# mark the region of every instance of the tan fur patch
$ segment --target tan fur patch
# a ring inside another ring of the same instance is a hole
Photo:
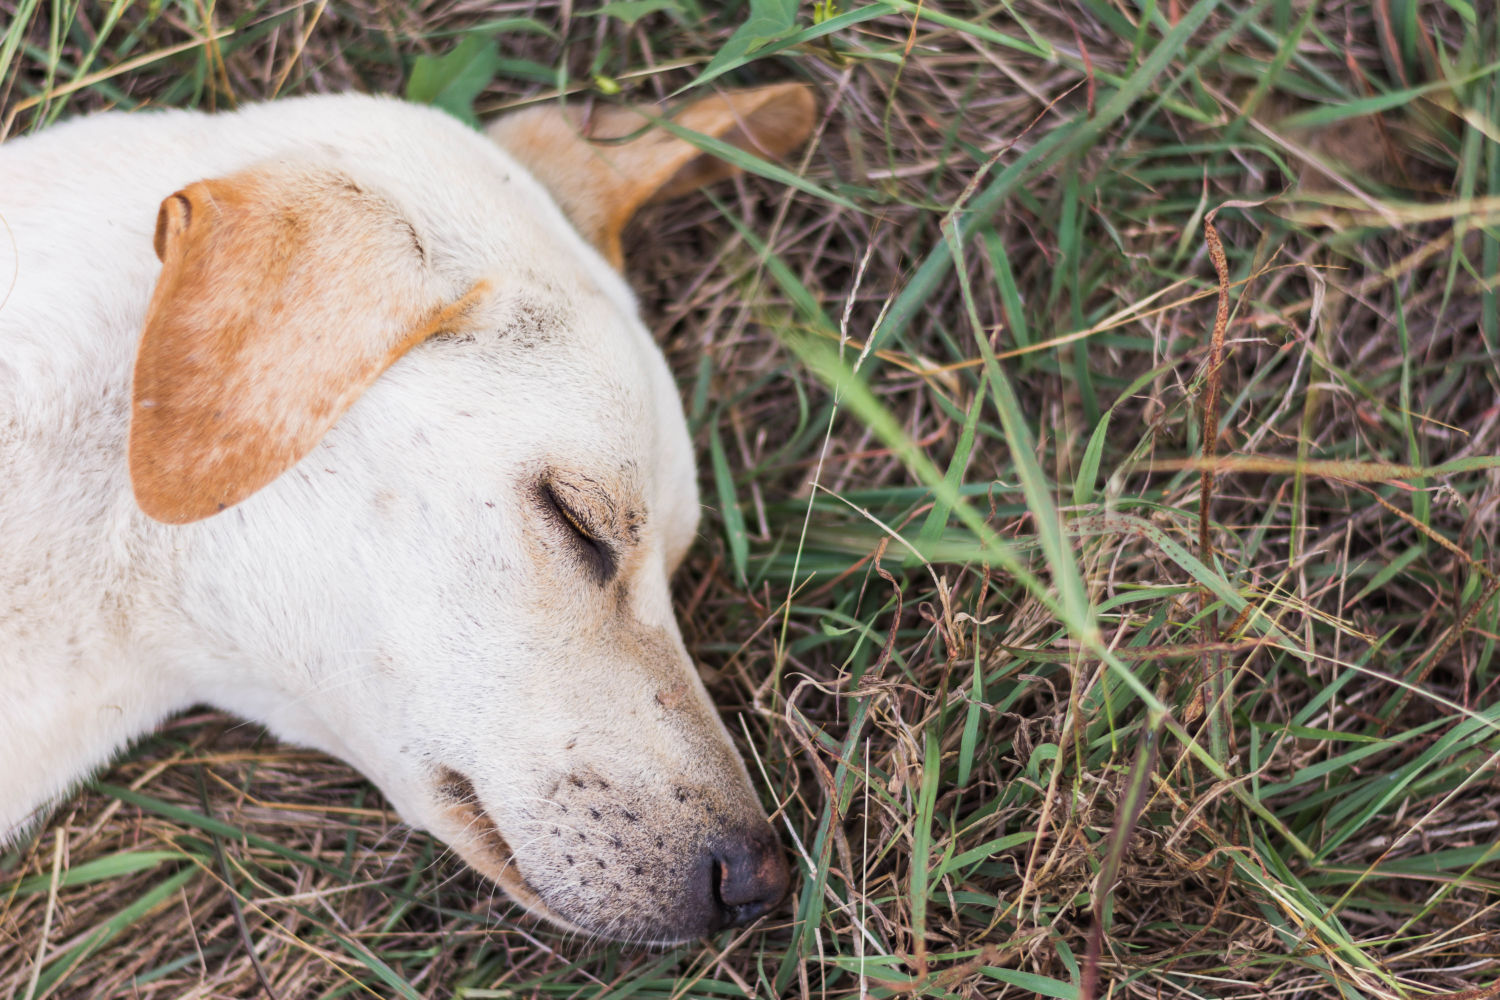
[[[527,168],[548,188],[577,228],[617,269],[624,263],[619,236],[635,211],[651,199],[681,195],[733,174],[736,168],[670,133],[652,127],[649,117],[632,108],[598,107],[587,119],[577,110],[549,105],[519,111],[492,124],[487,133]],[[809,89],[799,84],[783,84],[711,96],[682,108],[672,118],[684,128],[716,138],[768,158],[778,158],[801,144],[812,131],[816,107]]]
[[[277,165],[191,185],[162,202],[154,244],[164,265],[149,305],[135,365],[129,448],[131,477],[138,504],[149,516],[171,523],[196,521],[238,502],[269,483],[309,451],[373,380],[416,342],[461,324],[486,289],[478,285],[455,303],[437,301],[409,224],[385,200],[332,171]]]

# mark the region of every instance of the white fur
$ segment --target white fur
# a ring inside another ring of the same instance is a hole
[[[695,535],[699,512],[689,438],[672,379],[621,278],[575,232],[542,187],[491,142],[438,112],[376,97],[340,96],[290,100],[216,116],[167,111],[88,117],[0,145],[0,657],[0,841],[20,835],[62,794],[168,715],[198,702],[219,706],[351,762],[376,782],[405,818],[479,857],[433,782],[441,768],[462,774],[510,847],[533,908],[590,929],[671,936],[571,884],[545,829],[579,777],[609,785],[566,812],[587,833],[587,803],[653,810],[656,827],[687,821],[680,789],[717,790],[732,813],[760,816],[742,768],[684,650],[671,610],[667,578]],[[433,268],[457,290],[487,279],[493,288],[478,332],[422,343],[388,370],[305,459],[246,502],[197,524],[169,527],[141,515],[131,494],[125,451],[132,357],[159,266],[151,239],[160,201],[186,184],[290,157],[332,167],[391,198],[426,244]],[[617,584],[606,592],[581,571],[565,532],[538,510],[532,484],[545,469],[583,479],[646,515]]]

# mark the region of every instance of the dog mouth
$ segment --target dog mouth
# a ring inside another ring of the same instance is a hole
[[[436,776],[436,789],[445,815],[457,833],[449,839],[450,844],[471,867],[504,890],[506,894],[529,911],[567,929],[582,930],[550,907],[520,873],[514,861],[514,854],[495,822],[483,808],[472,780],[451,768],[441,767]]]
[[[790,875],[778,843],[765,820],[740,822],[668,847],[663,842],[674,835],[667,827],[589,826],[587,830],[569,828],[568,846],[549,856],[544,849],[527,859],[542,875],[541,889],[525,877],[495,818],[486,810],[474,782],[461,772],[440,766],[432,778],[440,819],[433,828],[468,865],[533,915],[563,930],[651,946],[671,945],[756,919],[778,904],[786,894]],[[603,812],[618,808],[627,824],[638,823],[642,809],[596,799],[586,811],[598,822]],[[559,818],[550,833],[558,838],[568,822]]]
[[[583,925],[561,913],[544,899],[541,893],[527,881],[518,868],[513,851],[494,820],[484,808],[473,781],[462,773],[447,767],[439,767],[434,778],[434,790],[448,831],[443,837],[460,858],[483,877],[501,888],[507,896],[531,914],[563,930],[595,936],[600,934],[598,929]],[[605,932],[603,936],[650,946],[670,946],[688,940],[690,935],[670,933],[623,934]]]

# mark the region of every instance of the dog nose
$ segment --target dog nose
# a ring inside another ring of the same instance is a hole
[[[714,852],[713,893],[725,927],[749,923],[773,909],[786,895],[790,880],[790,873],[780,846],[769,829],[743,833],[720,842]]]

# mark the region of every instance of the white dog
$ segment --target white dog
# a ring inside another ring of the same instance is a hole
[[[730,169],[623,109],[583,117],[553,105],[503,119],[484,136],[432,109],[362,95],[289,100],[220,115],[166,112],[91,116],[0,145],[0,843],[21,835],[67,790],[173,711],[209,702],[351,762],[375,782],[408,822],[433,832],[526,907],[564,926],[615,937],[674,942],[763,914],[785,894],[788,870],[740,761],[686,653],[670,607],[668,579],[694,537],[699,518],[693,455],[673,380],[618,272],[620,229],[641,202],[725,175]],[[787,152],[809,134],[814,110],[806,89],[782,85],[699,101],[674,120],[766,156]]]

